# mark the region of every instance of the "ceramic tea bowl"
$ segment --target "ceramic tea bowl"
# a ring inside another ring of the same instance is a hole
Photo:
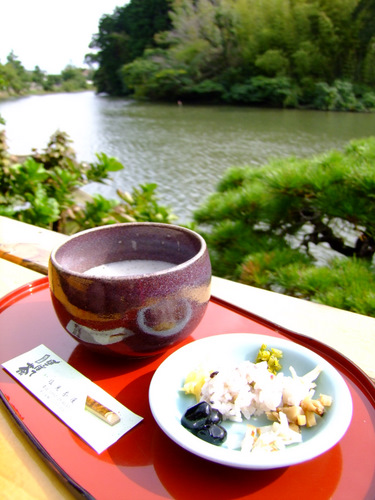
[[[49,262],[49,279],[52,302],[58,318],[65,330],[78,341],[95,350],[130,357],[143,357],[159,354],[190,335],[202,319],[210,298],[211,266],[206,244],[203,238],[193,231],[175,225],[154,223],[126,223],[100,227],[80,232],[52,251]]]

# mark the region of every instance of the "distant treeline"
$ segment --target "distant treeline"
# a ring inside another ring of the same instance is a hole
[[[86,89],[90,87],[89,81],[92,76],[92,71],[68,65],[60,74],[48,74],[38,66],[31,71],[25,69],[22,63],[12,51],[7,57],[7,61],[3,64],[0,61],[0,95],[7,96],[29,94],[35,92],[54,92],[58,91],[67,92],[71,92]]]
[[[375,0],[131,0],[128,4],[101,18],[98,33],[93,37],[91,48],[97,50],[88,57],[99,64],[94,79],[97,90],[112,95],[132,95],[137,98],[159,100],[221,102],[266,106],[301,107],[338,110],[375,110]]]

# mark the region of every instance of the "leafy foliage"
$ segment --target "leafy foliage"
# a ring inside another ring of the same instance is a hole
[[[297,297],[311,300],[320,303],[374,317],[375,313],[375,295],[374,291],[375,281],[374,267],[368,262],[354,258],[349,259],[333,259],[328,266],[302,266],[298,263],[282,267],[276,271],[278,284],[281,290],[285,290]]]
[[[18,59],[12,51],[7,57],[7,61],[4,65],[0,63],[0,90],[7,91],[13,94],[21,94],[24,90],[28,90],[30,85],[30,80],[27,72]]]
[[[36,151],[21,163],[14,161],[7,151],[5,132],[1,131],[0,137],[0,214],[38,226],[56,230],[68,234],[99,225],[119,222],[142,221],[155,221],[169,223],[175,219],[169,208],[158,205],[155,184],[147,184],[133,189],[131,194],[118,190],[119,200],[108,200],[99,195],[92,197],[85,195],[78,189],[90,182],[98,182],[103,183],[110,178],[110,173],[123,169],[123,165],[116,159],[101,153],[97,153],[97,161],[89,164],[78,162],[67,133],[57,131],[51,138],[45,150],[41,152]]]
[[[170,22],[168,14],[170,0],[133,0],[128,4],[116,8],[112,15],[104,15],[100,20],[98,33],[93,36],[90,47],[97,50],[96,54],[92,53],[87,55],[87,59],[100,65],[94,77],[94,81],[98,92],[104,92],[114,95],[122,95],[128,93],[128,89],[123,83],[120,72],[122,66],[129,63],[138,57],[142,56],[144,50],[155,47],[154,35],[169,28]]]
[[[364,291],[371,288],[365,282],[372,283],[375,279],[373,261],[375,250],[375,170],[375,137],[350,142],[342,152],[333,150],[321,156],[305,159],[292,158],[276,160],[260,168],[245,167],[229,169],[218,185],[217,189],[194,214],[194,219],[208,242],[214,274],[256,286],[306,298],[366,314],[375,315],[375,295],[370,291],[363,294],[356,283],[349,284],[356,272]]]
[[[112,14],[103,15],[90,45],[96,51],[86,54],[86,62],[99,65],[95,72],[67,66],[59,75],[48,75],[37,66],[31,71],[26,71],[13,52],[9,53],[6,64],[0,64],[0,91],[8,95],[18,95],[38,91],[62,91],[67,92],[90,88],[89,81],[93,78],[97,91],[115,95],[131,95],[140,99],[218,102],[262,106],[308,108],[328,110],[375,111],[375,47],[374,27],[375,9],[373,0],[297,0],[270,0],[263,2],[255,0],[132,0],[122,7],[117,7]]]
[[[337,0],[312,2],[305,0],[294,2],[287,0],[273,0],[265,2],[254,0],[173,0],[169,14],[172,22],[171,28],[154,36],[159,45],[159,50],[146,50],[136,58],[130,58],[117,75],[121,75],[124,87],[138,98],[194,101],[198,100],[291,107],[310,107],[327,110],[350,110],[357,111],[374,110],[373,102],[375,98],[374,45],[370,33],[367,15],[374,9],[371,2],[352,0]],[[165,74],[170,78],[166,84]]]
[[[82,70],[71,65],[67,65],[61,73],[61,90],[65,92],[73,92],[79,90],[83,90],[89,88],[89,86],[87,82],[87,78]]]
[[[87,81],[87,72],[80,68],[69,65],[62,71],[60,75],[48,75],[37,65],[33,71],[27,71],[14,53],[12,52],[8,55],[6,64],[0,64],[0,93],[6,96],[13,95],[22,95],[34,92],[56,91],[70,92],[88,89],[89,85]]]

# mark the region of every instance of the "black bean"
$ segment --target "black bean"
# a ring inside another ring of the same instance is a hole
[[[211,408],[211,412],[208,418],[208,423],[215,424],[219,424],[222,422],[223,418],[223,417],[220,411],[215,408]]]
[[[216,424],[212,424],[201,429],[197,431],[197,436],[203,440],[211,444],[217,445],[221,445],[225,440],[227,436],[227,431],[221,426]]]
[[[196,431],[202,428],[206,425],[208,419],[211,413],[211,409],[210,405],[206,402],[201,402],[196,405],[188,409],[183,416],[181,420],[182,425],[189,430]]]
[[[181,420],[181,424],[198,437],[214,445],[219,445],[223,443],[227,436],[227,432],[223,427],[219,425],[222,421],[223,417],[220,411],[211,407],[208,403],[203,401],[188,409],[182,417]]]

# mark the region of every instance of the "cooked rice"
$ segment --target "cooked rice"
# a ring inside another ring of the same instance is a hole
[[[313,381],[320,373],[319,369],[313,371],[303,377],[298,377],[291,366],[292,376],[285,376],[282,372],[275,375],[268,371],[267,362],[255,363],[244,361],[235,366],[226,367],[207,379],[201,390],[201,401],[206,401],[222,413],[224,419],[239,422],[252,416],[261,415],[269,411],[274,411],[283,404],[290,405],[297,405],[308,395],[312,396],[315,385]]]

